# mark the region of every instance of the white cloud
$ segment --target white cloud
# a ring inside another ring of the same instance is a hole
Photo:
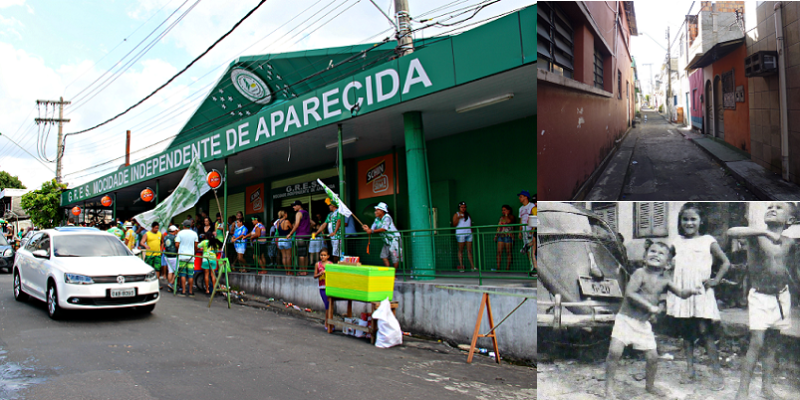
[[[7,8],[7,7],[23,5],[25,2],[25,0],[0,0],[0,8]]]

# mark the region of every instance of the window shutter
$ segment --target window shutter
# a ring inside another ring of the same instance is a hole
[[[668,231],[667,204],[664,202],[644,202],[640,203],[636,203],[636,238],[653,237],[663,237],[668,236]]]
[[[618,225],[617,206],[612,206],[593,210],[593,211],[599,215],[603,221],[605,221],[614,232],[618,232]]]

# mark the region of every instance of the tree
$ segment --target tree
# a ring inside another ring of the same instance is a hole
[[[26,210],[34,225],[42,229],[46,229],[55,227],[59,220],[59,209],[61,197],[61,190],[66,189],[66,185],[57,183],[55,179],[43,183],[41,189],[32,191],[22,196],[21,203],[22,208]]]
[[[17,176],[14,176],[4,171],[0,171],[0,189],[12,188],[15,189],[27,189],[18,178]]]

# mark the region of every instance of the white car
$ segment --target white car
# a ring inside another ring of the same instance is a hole
[[[135,255],[114,235],[92,228],[64,227],[39,231],[18,252],[13,269],[13,290],[16,301],[25,301],[29,296],[47,303],[49,316],[54,319],[62,317],[65,309],[101,309],[137,307],[145,313],[152,312],[160,296],[156,272]]]

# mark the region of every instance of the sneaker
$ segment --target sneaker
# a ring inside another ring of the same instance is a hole
[[[186,297],[186,295],[184,293],[180,292],[178,292],[177,295],[179,297]]]
[[[195,297],[194,293],[190,293],[189,292],[188,297],[194,298],[192,297]]]

